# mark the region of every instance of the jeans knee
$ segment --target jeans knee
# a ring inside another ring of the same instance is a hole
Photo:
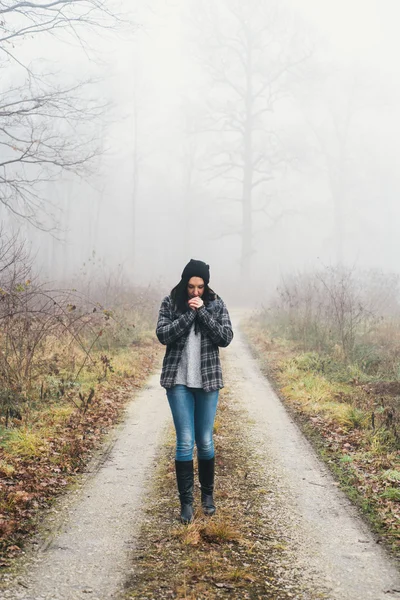
[[[184,461],[193,459],[194,440],[189,437],[185,438],[179,439],[178,438],[176,446],[176,460],[180,460]]]
[[[214,447],[213,440],[208,439],[206,440],[199,440],[196,445],[197,445],[197,452],[198,458],[203,459],[209,459],[213,458],[214,454]]]

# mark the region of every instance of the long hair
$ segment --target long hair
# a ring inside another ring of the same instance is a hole
[[[187,286],[187,281],[182,280],[171,290],[170,295],[177,310],[182,313],[183,313],[190,309],[187,303],[188,299]],[[217,297],[216,293],[205,283],[204,292],[202,298],[205,305],[206,305]]]

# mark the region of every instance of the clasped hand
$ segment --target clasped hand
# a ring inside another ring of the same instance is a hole
[[[198,309],[204,305],[203,300],[199,297],[193,297],[195,298],[191,298],[188,300],[188,304],[191,309],[194,310]]]

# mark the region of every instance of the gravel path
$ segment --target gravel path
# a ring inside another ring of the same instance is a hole
[[[240,398],[244,413],[250,417],[254,446],[258,455],[262,454],[266,479],[275,482],[275,489],[269,509],[276,512],[275,519],[286,522],[287,534],[295,541],[298,552],[297,568],[303,566],[305,571],[316,574],[330,590],[329,598],[340,600],[386,600],[400,598],[400,575],[395,565],[378,544],[366,525],[359,517],[356,510],[338,488],[328,470],[316,457],[315,452],[286,411],[270,385],[263,375],[236,326],[234,342],[224,356],[227,382],[236,398]]]
[[[124,422],[113,431],[102,451],[91,463],[81,485],[56,503],[41,528],[36,547],[23,558],[24,567],[6,589],[0,590],[0,597],[16,600],[67,600],[84,599],[102,600],[118,598],[132,569],[131,555],[143,517],[141,505],[146,483],[153,473],[155,456],[158,446],[163,443],[166,427],[171,423],[168,404],[157,373],[149,379],[148,386],[129,404]],[[400,599],[400,578],[395,566],[386,555],[345,497],[338,489],[328,471],[317,459],[313,450],[286,412],[252,357],[236,326],[235,338],[231,346],[224,352],[225,380],[242,406],[244,426],[250,426],[255,455],[261,458],[266,472],[260,475],[273,486],[265,508],[287,534],[288,544],[292,539],[297,554],[292,570],[301,570],[330,590],[331,600]]]
[[[79,599],[104,600],[118,597],[131,567],[129,552],[133,545],[141,523],[141,496],[146,481],[154,471],[154,456],[158,446],[163,441],[166,424],[170,422],[168,404],[157,373],[149,381],[147,387],[128,405],[125,421],[112,432],[101,455],[89,463],[87,480],[74,492],[69,494],[58,503],[56,509],[50,513],[43,526],[37,549],[28,553],[25,568],[11,589],[0,591],[0,597],[16,600],[72,600]],[[47,529],[53,531],[43,540],[43,532]]]

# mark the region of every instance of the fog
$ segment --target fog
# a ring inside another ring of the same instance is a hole
[[[202,259],[211,265],[211,286],[224,297],[263,301],[284,275],[324,265],[345,265],[399,272],[400,175],[398,165],[400,138],[400,71],[398,65],[400,42],[397,31],[400,8],[396,0],[292,0],[276,2],[267,0],[157,0],[137,3],[129,0],[106,3],[110,12],[124,18],[116,21],[106,14],[106,28],[82,24],[75,34],[41,32],[16,40],[12,47],[0,42],[0,98],[4,107],[10,89],[29,88],[28,67],[54,84],[75,86],[83,80],[92,82],[73,92],[72,105],[85,104],[77,119],[67,117],[58,134],[74,140],[69,156],[79,155],[81,142],[93,147],[93,157],[79,169],[56,168],[50,173],[38,165],[34,204],[25,193],[4,191],[8,182],[27,168],[24,164],[9,165],[9,149],[0,133],[0,214],[4,232],[15,231],[28,242],[41,275],[54,281],[71,281],[83,273],[101,277],[114,272],[133,284],[158,286],[166,294],[178,281],[183,267],[190,258]],[[23,122],[10,124],[20,134]],[[0,21],[3,6],[11,6],[14,2],[0,2]],[[0,131],[5,118],[0,107]]]

